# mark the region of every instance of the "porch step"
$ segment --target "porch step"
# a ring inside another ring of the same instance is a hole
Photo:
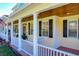
[[[56,49],[62,50],[66,52],[68,52],[74,54],[79,55],[79,50],[77,50],[70,48],[65,47],[61,46],[58,48]]]

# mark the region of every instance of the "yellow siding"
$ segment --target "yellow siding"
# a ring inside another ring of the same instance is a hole
[[[61,34],[60,40],[60,44],[63,46],[75,49],[79,50],[79,39],[75,38],[63,38],[63,20],[67,19],[68,20],[78,20],[79,16],[79,15],[74,15],[72,16],[62,17],[60,20],[59,25],[60,23],[60,33],[61,31],[60,36]]]
[[[79,15],[72,15],[74,16],[60,17],[57,16],[56,24],[57,30],[57,35],[58,33],[57,37],[58,36],[60,40],[58,41],[60,41],[60,45],[67,47],[71,47],[71,48],[79,50],[79,45],[78,47],[79,43],[79,39],[69,38],[63,38],[63,20],[67,19],[68,20],[73,20],[71,19],[77,20],[79,17]],[[38,4],[34,4],[24,9],[12,17],[11,16],[10,21],[15,20],[19,18],[22,18],[28,15],[30,15],[38,11],[43,10],[46,8],[48,8],[48,7],[52,5],[50,4],[40,4],[36,5]],[[48,37],[44,38],[46,39],[46,42],[45,40],[43,44],[47,45],[48,46],[53,47],[53,38],[49,39]],[[41,21],[39,20],[45,21],[51,19],[53,19],[53,16],[50,17],[42,18],[37,21]],[[33,20],[31,21],[27,21],[27,34],[28,32],[28,24],[29,22],[33,22]],[[38,26],[38,28],[39,28],[39,27]]]

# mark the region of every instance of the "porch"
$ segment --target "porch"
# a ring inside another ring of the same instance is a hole
[[[78,28],[79,30],[78,26],[79,24],[78,19],[79,15],[77,15],[76,11],[78,11],[77,6],[78,8],[79,4],[68,4],[68,5],[63,6],[55,9],[51,9],[50,11],[50,7],[48,11],[41,11],[43,12],[39,11],[34,13],[27,16],[25,14],[25,17],[21,18],[17,18],[17,20],[14,20],[10,22],[8,22],[6,26],[7,28],[6,39],[7,37],[6,42],[9,42],[12,47],[16,50],[20,52],[21,51],[23,51],[25,55],[38,56],[73,56],[71,55],[76,56],[79,54],[74,52],[75,51],[76,51],[79,52],[78,49],[79,51],[79,47],[78,45],[79,43]],[[72,23],[77,24],[73,26],[71,25],[68,24],[74,24]],[[73,5],[73,8],[69,9],[68,8],[72,6]],[[66,8],[68,9],[64,11],[64,8]],[[72,9],[73,11],[71,12],[70,10]],[[74,40],[69,40],[73,38]],[[75,19],[74,21],[71,19]],[[35,3],[34,7],[36,5]],[[64,12],[68,11],[67,12],[67,13]],[[75,40],[76,38],[78,40]],[[72,52],[69,51],[71,50]],[[56,11],[57,9],[57,13]],[[73,34],[75,35],[72,35]],[[62,46],[64,47],[61,47]]]
[[[56,48],[53,48],[40,44],[37,45],[38,47],[37,55],[40,56],[78,56],[79,54],[79,50],[72,49],[72,48],[63,47],[59,46],[61,47],[54,49]],[[19,49],[15,46],[10,46],[22,55],[25,56],[33,56],[34,51],[33,50],[33,42],[27,41],[23,41],[22,44],[23,42],[22,46],[22,50],[20,51],[17,50]]]

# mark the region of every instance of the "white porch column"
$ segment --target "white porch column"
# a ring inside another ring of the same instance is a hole
[[[38,37],[38,14],[34,13],[36,14],[33,14],[33,55],[36,56],[38,55],[38,45],[37,47],[38,41],[37,43]]]
[[[8,22],[6,25],[6,42],[8,42]]]
[[[22,28],[21,17],[19,20],[18,27],[19,35],[18,33],[19,38],[18,41],[19,39],[18,44],[18,49],[20,52],[21,48],[21,41],[22,37],[21,39],[22,33]]]
[[[13,21],[11,21],[11,45],[13,45]]]
[[[54,48],[58,48],[60,46],[59,42],[60,43],[59,39],[58,30],[60,29],[57,29],[56,20],[57,20],[57,16],[54,16],[53,23],[53,36],[54,44]]]

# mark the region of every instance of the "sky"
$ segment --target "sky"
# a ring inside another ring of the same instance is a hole
[[[8,15],[12,12],[12,8],[17,4],[15,3],[0,3],[0,17],[3,15]]]

